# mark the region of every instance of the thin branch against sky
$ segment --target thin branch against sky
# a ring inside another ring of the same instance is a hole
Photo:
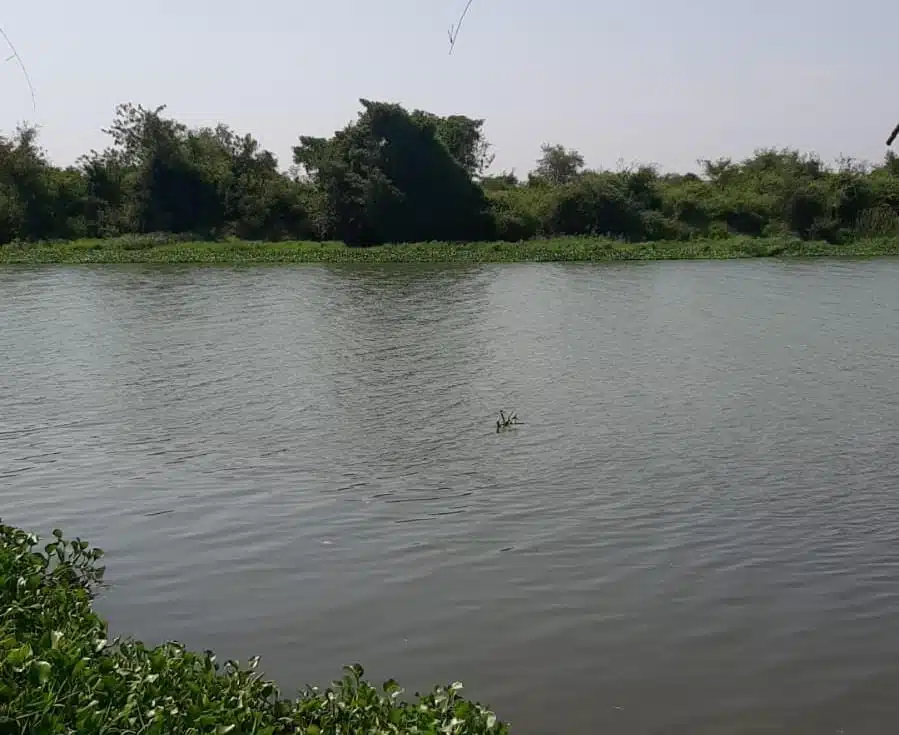
[[[22,71],[29,88],[31,96],[34,111],[36,112],[36,98],[35,91],[26,67],[19,53],[4,29],[0,26],[0,35],[8,45],[13,54],[5,60],[8,61],[15,59]]]
[[[886,146],[891,146],[894,141],[899,133],[899,124],[897,124],[892,131],[886,142]]]
[[[473,0],[468,0],[456,24],[449,29],[449,39],[450,43],[449,54],[452,55],[459,32],[464,21],[473,2]]]

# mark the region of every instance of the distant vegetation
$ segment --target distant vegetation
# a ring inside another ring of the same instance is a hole
[[[0,523],[0,733],[30,735],[76,733],[80,735],[341,735],[352,733],[479,735],[507,733],[509,728],[483,707],[461,698],[459,683],[437,688],[409,703],[396,683],[390,680],[379,691],[364,681],[361,666],[347,667],[345,676],[324,690],[308,689],[294,699],[283,699],[275,685],[259,676],[255,659],[242,666],[232,661],[219,664],[212,652],[192,653],[174,642],[151,648],[133,640],[108,640],[107,624],[92,610],[93,591],[102,579],[101,551],[78,539],[67,541],[59,530],[43,548],[33,534]]]
[[[458,115],[443,117],[386,103],[363,100],[359,117],[329,138],[299,137],[288,172],[251,135],[239,135],[226,126],[192,129],[164,115],[164,108],[150,109],[128,104],[120,106],[108,131],[112,142],[106,150],[87,153],[72,168],[55,168],[39,146],[34,128],[23,128],[0,142],[0,244],[168,233],[197,240],[338,241],[354,246],[417,242],[519,241],[574,236],[606,237],[628,243],[714,240],[737,236],[798,239],[839,245],[865,238],[899,237],[899,159],[890,152],[879,166],[845,159],[830,167],[814,156],[788,150],[762,150],[743,162],[702,160],[696,173],[662,174],[652,166],[635,166],[613,171],[588,170],[580,153],[557,144],[544,144],[534,170],[521,179],[512,172],[486,175],[493,158],[480,120]]]

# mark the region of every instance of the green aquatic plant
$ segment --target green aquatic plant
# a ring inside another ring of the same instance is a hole
[[[95,590],[102,581],[104,570],[98,563],[104,553],[81,539],[66,540],[60,530],[53,531],[53,540],[41,547],[36,535],[0,523],[0,734],[159,735],[257,735],[377,733],[419,733],[456,735],[505,734],[509,727],[483,706],[462,698],[458,681],[408,701],[397,683],[389,680],[380,690],[365,681],[361,665],[346,667],[344,676],[325,689],[307,688],[294,699],[283,698],[277,686],[258,672],[259,659],[219,664],[213,652],[194,653],[174,641],[153,648],[133,639],[108,640],[108,624],[93,611],[92,602]]]
[[[79,264],[122,264],[126,263],[235,265],[319,263],[323,264],[452,263],[587,262],[841,256],[863,257],[899,255],[899,238],[879,235],[840,244],[800,239],[792,236],[699,238],[687,241],[655,241],[632,243],[608,237],[564,237],[516,242],[474,243],[414,243],[355,248],[334,242],[290,242],[266,243],[247,241],[195,242],[166,241],[162,238],[133,238],[26,244],[0,247],[0,265]]]

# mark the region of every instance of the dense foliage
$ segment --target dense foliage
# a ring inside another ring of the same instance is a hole
[[[411,703],[403,701],[401,688],[391,680],[379,691],[364,681],[361,666],[348,667],[344,677],[325,690],[308,689],[292,700],[282,698],[274,685],[256,673],[257,659],[244,666],[232,661],[220,665],[212,653],[196,654],[173,642],[153,648],[132,640],[108,641],[106,623],[92,610],[92,594],[104,571],[97,563],[103,553],[81,540],[67,541],[59,530],[42,549],[34,535],[0,523],[0,732],[4,735],[95,735],[203,735],[244,735],[388,733],[457,734],[508,733],[508,728],[482,707],[459,697],[460,683],[439,688]]]
[[[55,168],[38,144],[35,129],[25,127],[0,142],[0,243],[112,237],[164,232],[210,240],[225,239],[343,241],[351,245],[429,241],[527,240],[536,237],[603,235],[632,242],[749,236],[789,236],[832,243],[899,234],[899,159],[891,153],[877,167],[846,159],[830,167],[814,156],[788,150],[762,150],[743,162],[702,160],[697,173],[663,174],[649,165],[602,172],[586,169],[581,153],[557,144],[544,144],[533,171],[522,181],[512,173],[486,176],[492,158],[481,120],[459,115],[444,117],[392,104],[362,100],[359,117],[329,138],[300,136],[290,171],[281,171],[274,156],[249,135],[239,135],[226,126],[192,129],[165,116],[163,108],[120,105],[109,129],[110,147],[84,155],[74,167]]]

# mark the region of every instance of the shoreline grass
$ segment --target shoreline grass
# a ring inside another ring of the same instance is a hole
[[[878,257],[899,255],[899,238],[866,238],[839,245],[787,237],[756,238],[746,237],[631,243],[600,237],[571,237],[515,242],[459,243],[417,243],[354,248],[335,242],[261,242],[237,241],[204,242],[154,236],[127,236],[108,240],[81,240],[69,242],[0,245],[0,265],[79,264],[241,264],[424,263],[599,262],[626,261],[765,258],[770,257]]]

